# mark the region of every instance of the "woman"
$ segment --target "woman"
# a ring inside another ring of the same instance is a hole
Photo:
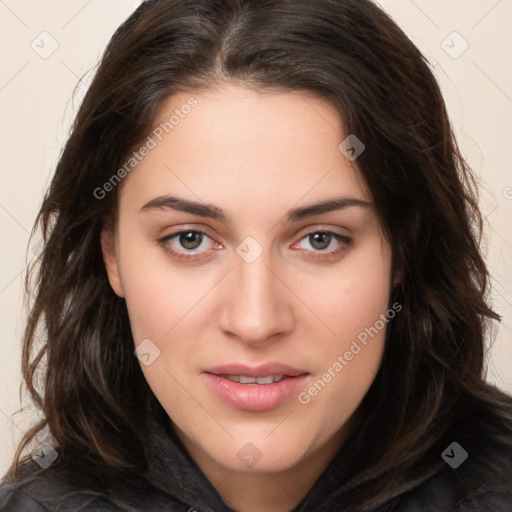
[[[114,34],[81,107],[37,220],[45,236],[34,303],[24,339],[23,366],[25,381],[44,418],[27,433],[2,487],[2,510],[340,511],[509,510],[512,497],[512,399],[483,381],[484,337],[489,322],[500,317],[485,304],[487,269],[477,247],[481,224],[470,172],[457,149],[439,88],[420,53],[388,16],[368,0],[298,0],[148,0]],[[44,328],[45,343],[37,345],[36,328]],[[38,445],[27,458],[21,455],[29,443]],[[43,443],[37,435],[46,427],[51,437]],[[43,367],[44,386],[39,388],[35,379]]]

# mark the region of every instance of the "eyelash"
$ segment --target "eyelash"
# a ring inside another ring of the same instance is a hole
[[[347,250],[352,245],[352,239],[348,237],[332,231],[326,230],[316,230],[305,234],[301,238],[299,242],[315,234],[325,234],[331,236],[341,244],[337,249],[329,251],[321,250],[305,250],[312,253],[309,257],[313,259],[326,259],[334,257]],[[180,252],[170,248],[167,242],[180,235],[189,233],[200,234],[209,238],[210,238],[207,233],[201,230],[196,230],[189,229],[177,231],[157,240],[158,244],[162,246],[166,252],[179,261],[184,261],[193,260],[198,258],[197,253]]]

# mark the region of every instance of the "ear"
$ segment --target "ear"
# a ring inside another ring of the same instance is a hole
[[[394,271],[392,286],[393,289],[401,283],[403,279],[403,269],[401,268],[399,268]]]
[[[116,247],[115,235],[111,228],[105,227],[101,233],[101,243],[103,258],[110,285],[115,293],[122,298],[125,296],[124,289],[121,278]]]

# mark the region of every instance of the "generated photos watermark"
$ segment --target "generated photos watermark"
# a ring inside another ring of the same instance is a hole
[[[173,115],[166,121],[159,124],[151,133],[140,147],[132,153],[123,165],[100,187],[95,188],[93,192],[94,197],[99,200],[104,199],[109,192],[113,191],[118,184],[145,158],[163,139],[164,133],[169,134],[198,104],[198,100],[192,97],[179,108],[175,109]]]
[[[134,353],[141,363],[145,366],[149,366],[159,357],[161,352],[157,345],[150,340],[151,339],[146,338],[135,348]]]
[[[468,457],[468,453],[458,442],[453,442],[442,452],[441,456],[446,463],[453,469],[457,469]]]
[[[301,404],[306,405],[324,389],[353,359],[356,356],[368,345],[369,339],[373,339],[379,332],[383,330],[388,322],[396,316],[396,314],[402,310],[402,305],[396,302],[385,313],[380,315],[379,319],[371,326],[366,328],[357,335],[357,340],[353,340],[349,349],[345,351],[343,355],[339,355],[333,363],[306,391],[302,391],[298,396],[298,400]]]

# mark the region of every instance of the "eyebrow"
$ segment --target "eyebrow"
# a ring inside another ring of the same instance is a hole
[[[226,222],[228,219],[223,210],[214,205],[196,202],[173,196],[166,195],[157,197],[144,204],[141,209],[141,211],[169,209],[185,212],[203,217]],[[357,198],[349,197],[339,197],[326,200],[316,204],[291,209],[285,216],[285,223],[295,222],[305,218],[332,211],[345,209],[349,207],[369,207],[371,203]]]

